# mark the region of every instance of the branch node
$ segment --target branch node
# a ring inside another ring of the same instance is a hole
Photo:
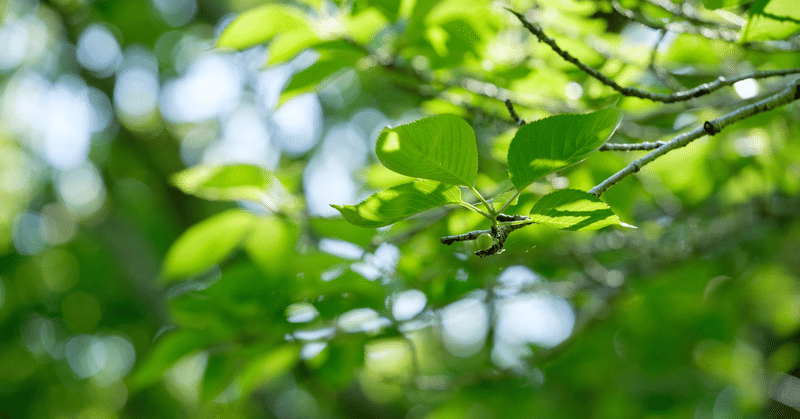
[[[705,121],[703,125],[703,129],[708,135],[712,136],[720,132],[720,129],[716,126],[710,121]]]

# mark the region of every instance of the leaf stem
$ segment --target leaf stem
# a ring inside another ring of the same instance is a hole
[[[473,211],[478,213],[487,218],[491,220],[495,219],[492,215],[488,214],[482,210],[471,204],[462,201],[459,204]]]
[[[509,200],[505,202],[497,212],[497,213],[501,213],[518,197],[521,192],[520,190],[516,190],[516,192],[511,196]]]
[[[494,208],[493,205],[488,202],[487,201],[479,192],[474,186],[471,186],[470,189],[484,205],[491,216],[490,218],[494,219],[494,217],[497,213]]]
[[[754,103],[739,108],[718,118],[707,121],[701,126],[691,131],[681,134],[642,157],[632,162],[588,191],[589,193],[599,197],[607,190],[624,178],[639,171],[643,167],[665,154],[675,149],[683,147],[696,140],[707,135],[715,135],[727,126],[757,114],[777,108],[800,99],[800,78],[789,83],[784,89],[773,95]]]

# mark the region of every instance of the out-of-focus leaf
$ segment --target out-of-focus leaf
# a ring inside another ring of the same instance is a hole
[[[307,26],[307,20],[301,10],[290,6],[279,4],[269,4],[246,11],[235,18],[222,32],[217,41],[217,47],[224,48],[245,49],[268,41],[278,34],[293,30],[303,26]]]
[[[393,128],[385,128],[379,137],[376,147],[376,153],[380,161],[388,168],[398,173],[413,177],[433,180],[444,183],[472,186],[477,175],[478,157],[475,135],[471,126],[462,119],[453,115],[437,115]]]
[[[382,29],[389,23],[381,12],[373,8],[369,8],[358,14],[353,16],[346,21],[346,31],[348,36],[352,39],[361,44],[367,44],[373,39],[374,35]]]
[[[254,222],[252,231],[244,242],[243,247],[255,264],[271,277],[277,277],[289,274],[291,266],[285,262],[293,256],[298,235],[298,230],[296,226],[276,217],[262,217]]]
[[[322,365],[317,368],[316,373],[322,380],[335,388],[343,389],[350,385],[355,375],[355,371],[363,365],[364,357],[364,349],[365,337],[359,334],[341,337],[329,343],[326,353],[326,358]]]
[[[167,252],[163,268],[163,278],[168,281],[186,277],[199,272],[223,261],[232,251],[238,247],[251,231],[255,224],[256,216],[243,210],[233,209],[222,213],[205,220],[187,229],[173,244]]]
[[[332,41],[314,46],[320,55],[317,61],[310,66],[294,74],[291,80],[284,89],[279,100],[279,105],[298,95],[319,89],[325,85],[328,78],[344,68],[353,67],[364,55],[363,51],[357,50],[342,41]]]
[[[305,26],[302,26],[290,31],[283,32],[270,43],[269,50],[269,56],[267,64],[272,65],[290,60],[302,51],[315,45],[321,42],[320,38],[315,31]]]
[[[237,165],[202,165],[189,168],[175,174],[171,178],[171,182],[184,192],[204,199],[229,201],[242,200],[250,200],[258,202],[275,179],[270,172],[257,166],[244,164]]]
[[[373,10],[380,12],[383,16],[391,22],[396,21],[400,12],[401,0],[353,0],[353,14],[360,14],[363,12]]]
[[[763,40],[782,40],[794,34],[800,32],[800,9],[796,0],[757,0],[750,7],[748,14],[748,20],[741,33],[740,42],[747,42]]]
[[[145,357],[143,361],[138,363],[137,368],[128,379],[128,383],[131,389],[141,389],[154,384],[161,380],[165,371],[181,358],[204,347],[211,339],[210,335],[206,332],[189,329],[180,329],[165,333],[163,336],[159,337],[153,347]]]
[[[211,354],[208,359],[202,383],[201,394],[203,399],[208,401],[214,399],[231,384],[237,374],[236,367],[236,357],[227,352]]]
[[[184,192],[207,200],[230,201],[245,200],[255,202],[272,211],[293,210],[297,207],[297,201],[269,171],[261,167],[247,164],[238,164],[234,165],[202,165],[189,168],[174,174],[170,181]]]
[[[723,8],[734,7],[748,2],[748,0],[703,0],[703,4],[705,8],[712,10]]]
[[[448,186],[437,182],[425,181],[415,181],[378,192],[356,205],[333,205],[344,217],[349,222],[358,226],[370,228],[386,226],[426,210],[447,204],[461,202],[460,189],[454,186]]]
[[[581,161],[597,150],[612,134],[621,120],[621,112],[613,108],[608,108],[587,114],[565,114],[553,116],[529,123],[520,128],[512,140],[508,152],[508,167],[511,180],[519,191],[536,181],[546,175],[570,166]]]
[[[414,6],[408,19],[406,27],[402,37],[402,42],[411,45],[418,41],[427,26],[425,20],[428,15],[438,2],[430,1],[420,1],[414,3]]]
[[[268,350],[261,354],[249,358],[247,363],[242,370],[239,378],[242,390],[245,395],[260,387],[267,385],[287,373],[297,362],[299,358],[299,349],[297,345],[293,344],[286,344],[272,350]]]
[[[611,225],[620,225],[633,227],[620,222],[619,218],[615,215],[611,208],[597,197],[584,191],[567,189],[559,190],[544,196],[533,206],[530,216],[531,221],[564,230],[580,231],[595,230]]]

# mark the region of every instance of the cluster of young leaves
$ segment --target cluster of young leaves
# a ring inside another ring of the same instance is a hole
[[[474,186],[478,170],[478,156],[475,135],[471,127],[461,118],[451,115],[432,116],[411,123],[384,129],[376,144],[376,156],[387,168],[400,174],[420,179],[377,192],[356,205],[333,205],[351,224],[370,228],[387,226],[426,210],[449,204],[459,205],[476,212],[490,220],[492,241],[488,241],[486,234],[478,235],[480,251],[475,253],[481,256],[502,251],[502,240],[498,231],[499,226],[538,223],[565,230],[594,230],[611,225],[623,225],[608,205],[595,196],[584,191],[569,189],[555,191],[542,197],[533,207],[528,215],[521,217],[506,216],[503,211],[510,206],[527,187],[537,180],[582,161],[608,140],[621,120],[621,112],[613,108],[606,108],[589,114],[563,114],[542,119],[522,126],[513,137],[508,150],[509,189],[516,189],[510,196],[499,185],[495,189],[501,190],[503,196],[484,197]],[[471,191],[480,203],[475,204],[464,201],[461,188]],[[492,252],[484,252],[493,245]],[[469,234],[465,239],[476,238]]]

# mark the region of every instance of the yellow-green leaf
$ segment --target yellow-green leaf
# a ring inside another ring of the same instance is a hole
[[[620,225],[628,227],[632,226],[622,223],[609,206],[597,197],[584,191],[567,189],[556,191],[542,197],[531,209],[530,220],[536,223],[543,224],[559,229],[577,231],[596,230],[611,225]]]
[[[372,195],[357,205],[333,205],[344,217],[349,222],[358,226],[370,228],[380,227],[389,225],[423,211],[447,204],[461,202],[460,189],[454,186],[449,186],[438,182],[426,181],[416,181],[380,191]]]

